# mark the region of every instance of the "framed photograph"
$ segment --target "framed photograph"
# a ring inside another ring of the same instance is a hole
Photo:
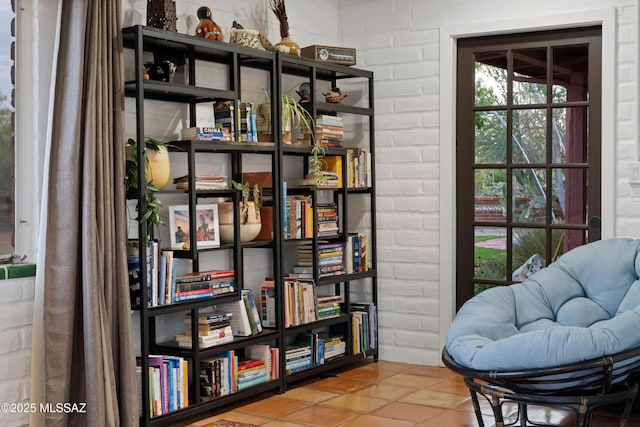
[[[196,206],[196,236],[198,248],[215,247],[220,246],[220,238],[218,208],[217,204],[202,204]],[[171,243],[172,249],[184,249],[186,244],[191,240],[191,233],[189,221],[189,205],[174,205],[169,207],[169,220]]]

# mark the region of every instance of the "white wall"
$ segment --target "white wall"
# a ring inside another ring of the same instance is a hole
[[[358,48],[358,66],[375,71],[376,144],[380,325],[381,359],[435,365],[439,364],[444,335],[452,314],[454,277],[453,180],[455,161],[453,150],[453,66],[450,62],[455,44],[449,39],[452,34],[475,30],[478,34],[545,27],[552,21],[559,26],[576,21],[573,16],[585,11],[597,11],[593,15],[611,15],[611,37],[604,37],[603,55],[613,59],[602,67],[612,89],[603,95],[612,107],[603,113],[610,116],[610,123],[604,122],[603,182],[606,204],[603,208],[603,231],[610,236],[639,236],[640,220],[637,215],[640,199],[640,187],[631,186],[628,181],[629,164],[637,165],[638,33],[638,3],[632,0],[604,1],[589,0],[520,2],[492,0],[425,1],[417,0],[339,0],[341,44]]]
[[[31,337],[33,314],[34,282],[33,278],[21,278],[23,279],[0,280],[0,287],[2,291],[2,298],[0,302],[0,370],[0,403],[29,403],[31,350]],[[11,411],[2,410],[0,414],[0,424],[15,427],[28,425],[28,413],[21,413],[15,410]]]

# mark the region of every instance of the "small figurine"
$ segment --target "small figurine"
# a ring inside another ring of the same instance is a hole
[[[223,41],[223,37],[222,32],[220,26],[215,23],[212,19],[212,12],[210,8],[205,6],[201,6],[197,11],[197,17],[201,20],[196,28],[196,36],[207,39],[212,40],[219,41]]]
[[[341,104],[342,99],[346,98],[348,94],[342,95],[341,91],[338,87],[334,87],[328,92],[322,94],[325,96],[325,100],[328,104],[329,103]]]
[[[296,92],[300,97],[301,98],[299,102],[300,103],[307,103],[311,101],[311,88],[309,83],[308,82],[304,82],[299,85],[297,92],[296,90]]]

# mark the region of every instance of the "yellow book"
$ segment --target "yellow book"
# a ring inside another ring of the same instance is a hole
[[[323,158],[324,161],[323,170],[329,172],[335,172],[338,178],[338,182],[337,187],[340,188],[343,186],[342,171],[342,156],[327,156]]]

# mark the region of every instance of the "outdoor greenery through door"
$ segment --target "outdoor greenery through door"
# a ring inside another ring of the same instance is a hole
[[[473,38],[458,41],[457,108],[456,192],[457,228],[456,307],[487,287],[507,285],[521,281],[572,248],[600,238],[600,204],[601,28],[592,28]]]

